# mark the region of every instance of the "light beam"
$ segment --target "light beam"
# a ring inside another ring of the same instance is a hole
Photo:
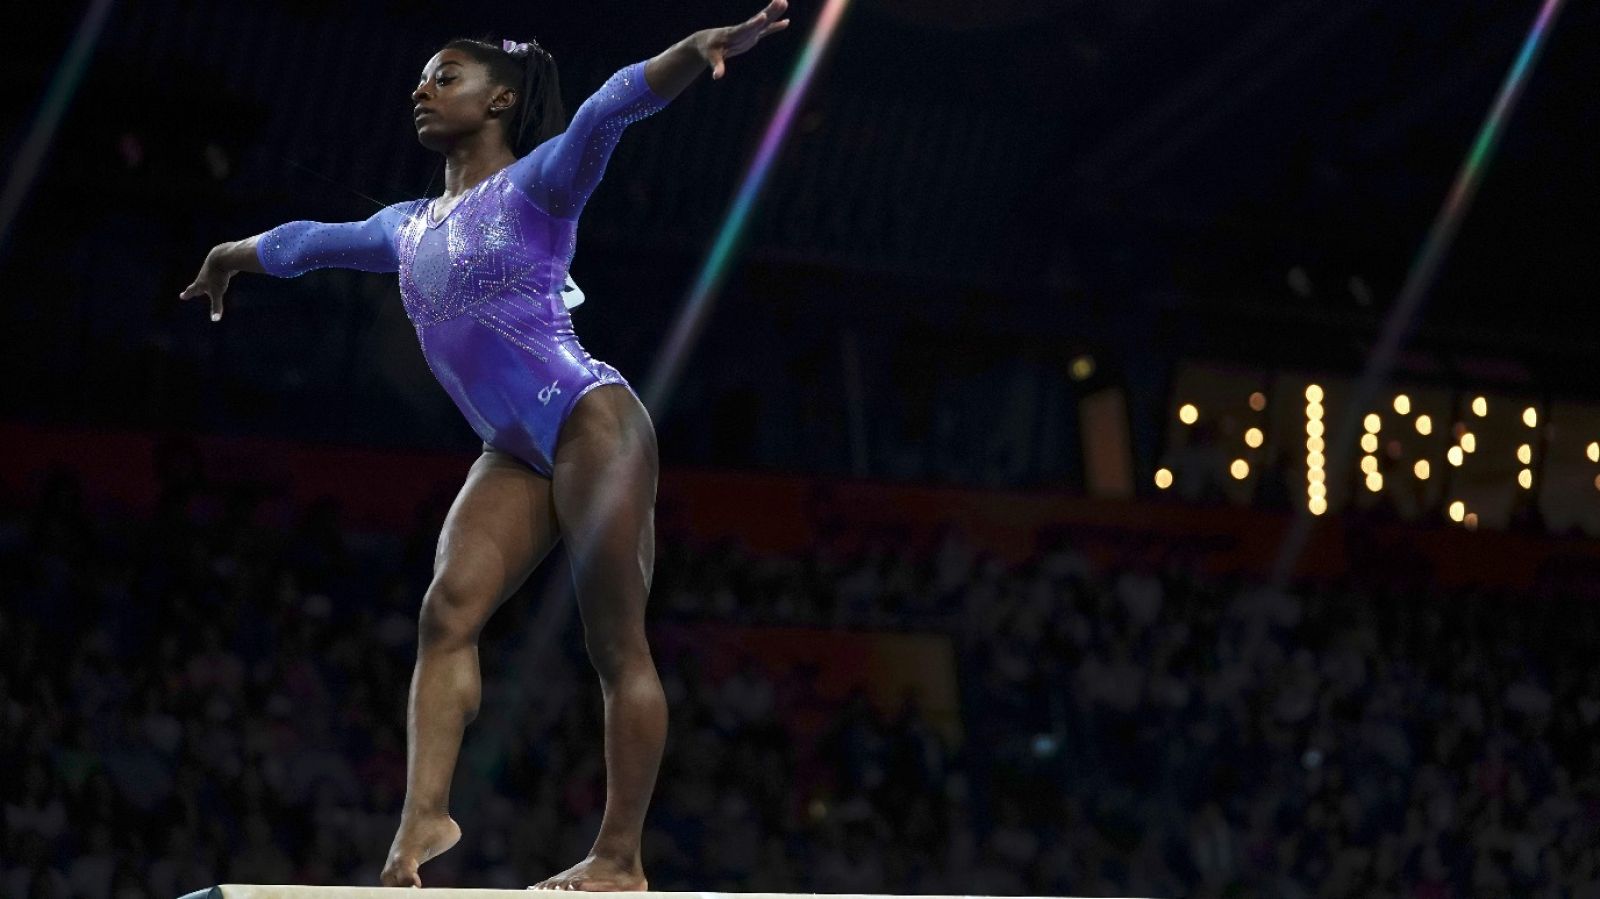
[[[113,4],[110,0],[93,0],[80,23],[40,103],[37,114],[9,170],[4,190],[0,195],[0,253],[4,250],[9,234],[42,167],[44,158],[61,120],[71,103]]]
[[[1456,178],[1446,200],[1433,221],[1423,245],[1410,270],[1346,409],[1328,451],[1342,457],[1351,452],[1362,410],[1368,407],[1391,372],[1400,344],[1414,322],[1484,176],[1495,149],[1530,77],[1534,64],[1546,41],[1564,0],[1545,0]],[[1311,533],[1311,520],[1304,514],[1298,514],[1282,545],[1274,570],[1274,583],[1281,587],[1287,584]]]
[[[646,384],[645,404],[655,418],[659,420],[728,273],[736,245],[745,230],[747,221],[826,49],[850,0],[828,0],[791,74],[784,93],[713,244],[685,300]]]

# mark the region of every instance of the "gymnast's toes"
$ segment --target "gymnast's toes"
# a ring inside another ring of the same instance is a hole
[[[649,888],[640,865],[626,866],[615,861],[592,855],[563,872],[529,888],[543,890],[626,891],[642,891]]]
[[[421,865],[451,848],[459,841],[461,831],[455,821],[447,815],[420,818],[404,815],[380,878],[381,885],[388,887],[421,887],[418,869]]]

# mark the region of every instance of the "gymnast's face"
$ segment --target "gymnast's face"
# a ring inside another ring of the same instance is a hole
[[[478,133],[513,107],[516,99],[513,89],[489,81],[488,68],[461,50],[445,49],[429,60],[413,93],[415,125],[420,142],[430,150],[446,151],[463,138]]]

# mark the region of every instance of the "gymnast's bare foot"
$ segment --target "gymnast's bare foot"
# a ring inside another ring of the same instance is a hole
[[[642,891],[648,888],[642,867],[636,859],[630,864],[592,855],[563,872],[528,889],[605,891]]]
[[[461,832],[456,822],[447,814],[412,817],[403,814],[401,823],[391,847],[387,861],[380,877],[381,885],[388,887],[422,887],[418,871],[420,865],[444,853],[459,841]]]

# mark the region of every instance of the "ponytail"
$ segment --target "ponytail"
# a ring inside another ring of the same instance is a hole
[[[525,74],[518,109],[508,136],[514,152],[520,157],[547,140],[563,132],[566,127],[566,115],[560,94],[558,70],[552,54],[535,44],[524,60]]]
[[[540,144],[566,130],[566,116],[560,93],[558,70],[553,55],[535,42],[523,43],[490,40],[456,39],[447,43],[443,49],[455,49],[466,53],[485,66],[492,83],[511,88],[517,95],[516,104],[504,121],[503,131],[508,145],[517,157],[524,156]]]

